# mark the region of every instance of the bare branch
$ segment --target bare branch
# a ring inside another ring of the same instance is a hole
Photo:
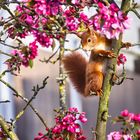
[[[23,94],[19,94],[17,90],[13,88],[10,84],[0,78],[0,81],[14,92],[13,95],[17,97],[18,99],[18,97],[27,103],[30,101],[26,98],[21,95]],[[47,128],[47,124],[46,123],[39,113],[38,112],[36,108],[35,109],[31,103],[29,103],[29,105],[31,108],[35,113],[41,121],[45,127],[46,128]]]
[[[13,55],[6,53],[1,50],[0,49],[0,54],[7,55],[5,56],[13,57]]]
[[[54,64],[59,60],[59,56],[56,60],[53,61],[51,60],[56,54],[60,48],[58,46],[58,49],[47,59],[44,58],[44,60],[39,60],[42,62],[48,63],[49,62],[53,64]]]
[[[11,101],[7,100],[4,100],[6,101],[0,101],[0,105],[2,103],[9,103]]]
[[[5,43],[5,41],[1,40],[0,39],[0,44],[1,44],[10,48],[17,49],[20,47],[16,47]]]
[[[34,100],[41,89],[45,88],[45,87],[47,84],[47,79],[50,77],[46,77],[43,81],[42,87],[41,85],[40,88],[38,84],[35,88],[35,85],[32,90],[34,93],[34,94],[30,99],[22,110],[22,111],[19,112],[16,116],[15,120],[13,122],[14,125],[18,119],[25,113],[25,111],[30,104],[33,100],[33,98]]]

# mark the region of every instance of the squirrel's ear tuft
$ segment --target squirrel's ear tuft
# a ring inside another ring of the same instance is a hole
[[[81,40],[83,33],[83,32],[77,32],[76,34]]]
[[[93,29],[93,27],[88,27],[87,30],[87,32],[91,35],[98,37],[100,36],[98,32]]]

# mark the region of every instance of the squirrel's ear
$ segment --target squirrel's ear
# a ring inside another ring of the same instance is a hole
[[[95,36],[98,37],[101,35],[96,31],[93,29],[91,31],[90,29],[90,34]]]
[[[93,28],[89,27],[88,26],[88,30],[87,30],[89,34],[98,36],[99,35]]]
[[[80,38],[82,38],[83,32],[77,32],[76,35]]]
[[[77,32],[76,35],[80,38],[84,37],[83,36],[83,34],[88,33],[89,35],[93,32],[92,31],[88,26],[86,30],[81,32]]]

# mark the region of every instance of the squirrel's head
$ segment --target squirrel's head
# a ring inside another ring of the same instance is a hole
[[[82,33],[80,37],[81,39],[82,48],[85,50],[91,51],[92,50],[95,48],[97,43],[98,43],[99,39],[99,34],[95,31],[92,29],[88,28],[88,30],[86,32]]]

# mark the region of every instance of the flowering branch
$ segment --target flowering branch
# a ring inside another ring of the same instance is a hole
[[[48,136],[49,138],[54,135],[56,136],[58,134],[57,139],[62,134],[64,138],[74,139],[73,134],[72,134],[78,125],[72,124],[77,119],[75,119],[77,113],[75,109],[71,111],[66,111],[66,104],[65,81],[66,77],[63,70],[62,61],[64,55],[64,51],[69,51],[69,49],[65,49],[64,45],[66,33],[73,33],[78,34],[80,31],[83,32],[87,31],[87,29],[91,28],[96,31],[107,39],[109,39],[113,42],[110,50],[117,56],[118,56],[120,49],[129,47],[132,44],[125,44],[123,47],[122,40],[122,34],[124,30],[128,28],[129,20],[126,14],[130,11],[131,5],[130,0],[122,0],[121,10],[117,5],[114,0],[110,0],[96,1],[91,0],[85,1],[86,0],[79,1],[59,0],[55,1],[51,0],[22,0],[22,2],[18,4],[14,13],[12,13],[8,7],[7,1],[2,0],[0,6],[7,11],[11,15],[10,20],[8,17],[8,21],[4,22],[2,17],[1,24],[5,23],[5,30],[9,37],[16,40],[24,38],[31,34],[34,38],[34,41],[27,46],[23,45],[18,48],[13,48],[14,50],[10,53],[13,57],[7,60],[6,63],[10,72],[16,71],[20,72],[20,66],[22,65],[26,67],[30,66],[31,68],[33,65],[33,61],[36,57],[38,53],[38,45],[48,48],[49,47],[55,48],[54,43],[56,39],[60,44],[59,48],[46,60],[46,59],[40,61],[48,63],[48,62],[53,63],[57,62],[59,59],[59,76],[57,79],[59,85],[60,105],[61,109],[60,112],[56,112],[59,114],[56,124],[57,122],[58,125],[51,129],[47,129],[47,135],[41,135],[41,137],[36,139],[44,139]],[[111,89],[113,85],[112,80],[113,75],[116,71],[117,58],[112,58],[114,59],[108,60],[105,78],[104,79],[103,90],[103,94],[99,100],[99,106],[97,119],[96,132],[97,140],[106,140],[106,126],[108,118],[108,108],[110,93]],[[37,86],[33,88],[34,94],[29,101],[25,97],[20,96],[13,87],[1,79],[4,73],[0,76],[0,81],[12,89],[15,93],[14,95],[21,98],[27,103],[23,109],[16,117],[16,118],[13,122],[13,124],[23,115],[27,107],[29,106],[35,111],[31,104],[32,100],[36,97],[40,89],[44,88],[46,84],[46,79],[44,86],[41,87]],[[94,7],[96,4],[96,13],[93,17],[89,18],[83,11],[84,7]],[[52,61],[52,58],[56,55],[59,50],[59,55],[55,61]],[[73,122],[70,122],[71,126],[67,126],[70,117],[72,117]],[[123,74],[124,74],[120,83],[122,83],[125,78],[126,80],[125,70]],[[124,56],[119,63],[124,64]],[[139,16],[137,11],[133,11]],[[82,121],[84,115],[82,113]],[[62,133],[58,133],[61,129]],[[82,38],[83,43],[85,38]],[[72,51],[78,50],[77,48]],[[73,113],[76,115],[73,117]],[[75,125],[74,129],[72,125]],[[66,132],[70,130],[70,133]],[[64,123],[61,122],[63,119]],[[63,131],[62,128],[60,126],[63,126]]]
[[[113,73],[115,73],[116,69],[116,65],[117,61],[115,58],[108,61],[108,69],[106,71],[106,75],[104,80],[103,89],[103,95],[100,97],[99,102],[98,112],[97,119],[96,130],[97,136],[97,140],[106,140],[106,127],[109,114],[109,99],[112,86],[111,82],[112,76],[112,70],[114,71]],[[112,45],[113,50],[114,54],[118,55],[119,51],[121,47],[122,37],[122,35],[120,35],[118,40],[114,39],[114,40],[112,39],[113,42]],[[124,13],[125,12],[130,8],[130,0],[123,0],[122,2],[121,9]]]

